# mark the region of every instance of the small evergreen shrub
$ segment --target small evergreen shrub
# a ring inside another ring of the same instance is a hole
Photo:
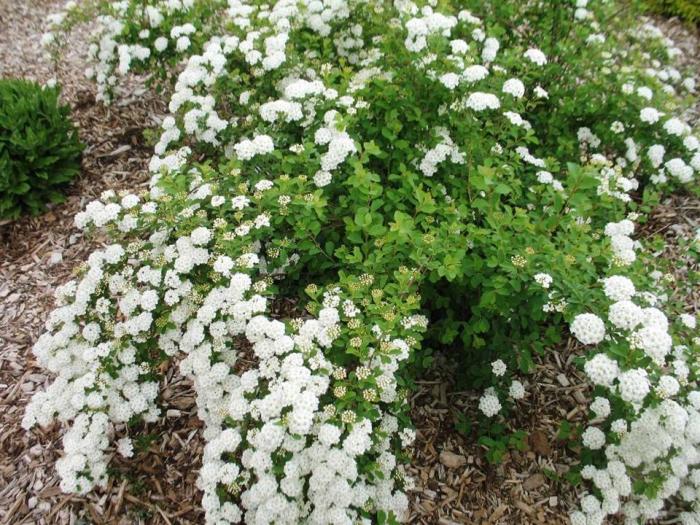
[[[646,4],[651,11],[654,12],[671,16],[678,16],[692,23],[696,24],[700,23],[700,1],[696,0],[646,0]]]
[[[43,210],[47,202],[59,202],[64,199],[60,189],[77,174],[80,168],[80,156],[83,149],[76,130],[69,117],[70,106],[59,104],[60,88],[44,87],[34,82],[17,79],[0,79],[0,219],[14,219],[25,213],[36,214]]]

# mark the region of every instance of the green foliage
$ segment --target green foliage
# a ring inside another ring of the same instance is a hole
[[[1,79],[0,84],[0,218],[14,219],[25,213],[36,214],[42,211],[48,202],[54,203],[61,202],[64,197],[60,190],[77,175],[80,169],[80,156],[83,149],[76,130],[70,119],[70,107],[59,102],[59,88],[43,87],[36,83],[17,79]]]
[[[224,287],[233,266],[255,278],[254,290],[266,298],[280,297],[315,317],[342,304],[343,326],[327,330],[320,353],[330,363],[321,370],[309,342],[301,356],[328,381],[319,402],[329,409],[322,420],[344,430],[359,420],[377,423],[385,412],[408,427],[407,392],[421,366],[429,366],[434,350],[444,351],[459,364],[458,378],[466,388],[483,390],[478,421],[457,417],[458,431],[476,436],[490,462],[498,463],[509,450],[525,448],[525,432],[512,432],[506,423],[526,390],[513,376],[532,371],[536,356],[568,336],[568,327],[592,353],[609,355],[621,371],[645,371],[625,378],[647,387],[645,411],[667,400],[674,385],[651,389],[666,371],[639,345],[638,336],[665,351],[688,335],[680,323],[670,334],[606,332],[601,316],[624,297],[634,297],[650,311],[639,310],[637,324],[662,324],[651,307],[667,301],[668,312],[677,315],[684,307],[658,282],[661,265],[630,238],[641,213],[649,213],[667,188],[690,182],[700,160],[700,143],[677,117],[693,91],[692,80],[669,66],[676,51],[648,24],[637,30],[635,3],[579,2],[485,2],[439,2],[448,15],[469,6],[484,17],[475,22],[464,12],[449,31],[428,33],[424,41],[405,37],[423,22],[380,2],[349,2],[354,37],[371,49],[365,58],[338,49],[345,21],[324,36],[299,23],[283,36],[285,63],[261,68],[248,43],[227,53],[214,41],[202,57],[192,56],[174,89],[170,117],[157,144],[152,191],[141,196],[107,194],[76,218],[79,224],[101,227],[131,255],[107,270],[132,286],[99,286],[101,305],[130,303],[113,297],[125,290],[143,288],[142,272],[180,273],[188,285],[153,283],[143,293],[158,298],[133,328],[139,337],[127,338],[118,318],[98,330],[116,348],[129,344],[145,378],[157,381],[157,373],[143,373],[177,351],[166,333],[180,330],[199,307],[184,339],[189,353],[200,316],[211,322],[217,311],[203,300]],[[202,0],[194,12],[174,10],[156,27],[144,30],[143,10],[156,0],[115,3],[111,14],[125,23],[107,26],[98,68],[103,73],[145,71],[167,88],[186,55],[201,52],[221,3]],[[610,421],[595,422],[608,444],[621,443],[625,432],[612,422],[635,422],[641,400],[599,383],[595,396],[610,396]],[[606,459],[594,431],[564,421],[558,437],[588,465],[603,466]],[[655,498],[661,478],[653,471],[630,464],[636,492]],[[358,459],[358,473],[372,481],[388,476],[375,456]],[[262,382],[244,393],[249,401],[266,394],[271,367],[261,350]],[[107,102],[118,93],[117,76],[98,74],[98,95]],[[197,338],[212,343],[212,358],[230,364],[218,329]],[[165,37],[191,18],[194,37],[162,47]],[[303,118],[281,118],[268,104],[289,108],[291,98],[302,100]],[[225,424],[247,430],[261,421],[255,414],[230,415]],[[100,369],[117,378],[125,361],[100,355]],[[573,327],[581,317],[599,321],[585,338]],[[271,473],[280,477],[289,454],[276,455]],[[292,333],[307,326],[301,317],[284,320]],[[314,97],[298,86],[302,81],[322,84]],[[607,291],[605,276],[631,281]],[[268,31],[269,14],[263,9],[254,23]],[[245,23],[224,29],[246,39]],[[377,508],[375,521],[393,523],[391,515]],[[684,388],[698,377],[695,368],[685,373]],[[222,500],[236,496],[219,487],[212,489]],[[90,310],[78,322],[93,325],[93,315]],[[175,307],[182,295],[189,295],[187,308]],[[225,307],[221,314],[226,321],[237,310]],[[675,355],[696,348],[677,345]],[[392,432],[380,429],[376,434],[381,441]]]
[[[508,451],[513,450],[523,451],[527,449],[526,439],[527,435],[524,431],[520,430],[509,434],[503,433],[493,436],[483,436],[479,438],[478,443],[486,448],[486,458],[489,463],[493,464],[497,464],[501,462]]]
[[[653,12],[670,16],[678,16],[692,23],[696,24],[700,23],[700,2],[697,0],[644,0],[648,9]]]

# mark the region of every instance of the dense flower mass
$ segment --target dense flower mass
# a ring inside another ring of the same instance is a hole
[[[106,103],[119,96],[121,76],[141,70],[169,93],[169,115],[163,119],[150,164],[152,178],[147,192],[106,192],[75,217],[79,229],[102,229],[112,243],[92,253],[75,279],[56,290],[57,305],[34,349],[38,361],[57,377],[45,392],[36,393],[25,414],[24,426],[65,423],[64,455],[57,465],[64,491],[83,493],[106,484],[111,451],[129,458],[134,452],[126,423],[159,421],[159,383],[166,363],[192,379],[206,443],[198,482],[207,523],[391,523],[407,519],[411,479],[404,466],[415,435],[408,416],[407,390],[425,347],[450,347],[468,374],[489,385],[477,404],[484,428],[527,395],[527,381],[513,377],[532,368],[531,351],[544,352],[568,330],[583,346],[582,368],[595,390],[590,422],[578,437],[588,459],[580,472],[592,493],[583,496],[571,522],[593,525],[622,510],[631,522],[662,517],[666,500],[681,497],[683,523],[699,522],[700,413],[694,315],[669,302],[664,280],[654,277],[655,258],[635,236],[640,200],[693,180],[700,167],[700,141],[676,111],[694,84],[671,64],[677,50],[648,24],[638,33],[623,26],[602,27],[597,17],[614,24],[611,2],[573,1],[550,28],[548,11],[531,14],[532,2],[516,2],[511,14],[538,21],[511,35],[485,9],[483,19],[457,2],[298,0],[127,0],[96,4],[98,15],[91,53],[99,98]],[[45,44],[55,46],[64,30],[80,20],[81,6],[72,4],[52,22]],[[545,46],[561,23],[564,41],[556,60]]]

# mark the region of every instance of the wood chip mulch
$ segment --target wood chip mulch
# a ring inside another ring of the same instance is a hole
[[[666,37],[671,38],[682,53],[678,58],[678,67],[684,75],[689,74],[695,76],[698,83],[692,105],[683,116],[690,124],[700,122],[700,99],[697,95],[700,90],[700,78],[697,77],[700,70],[700,24],[693,26],[691,24],[685,23],[677,17],[667,18],[660,16],[654,16],[651,21],[660,28]]]
[[[110,108],[95,103],[93,87],[83,77],[86,32],[73,36],[64,59],[56,69],[43,55],[38,43],[47,15],[56,11],[62,2],[43,0],[0,0],[0,77],[21,76],[45,82],[54,77],[64,86],[64,99],[73,107],[73,117],[87,146],[81,175],[68,189],[67,200],[41,216],[0,224],[0,524],[183,524],[203,522],[199,491],[194,487],[203,446],[191,383],[170,371],[162,387],[163,417],[160,423],[129,430],[137,444],[135,457],[127,460],[114,456],[109,486],[82,497],[61,493],[54,466],[61,449],[59,425],[25,432],[19,425],[28,399],[51,380],[35,361],[31,349],[53,304],[52,295],[56,286],[70,279],[74,270],[101,241],[84,237],[73,227],[73,216],[105,189],[144,188],[148,179],[146,166],[152,150],[143,137],[143,131],[157,125],[167,109],[138,79],[130,84],[127,96]],[[454,382],[454,363],[439,355],[436,366],[421,380],[410,402],[418,433],[414,460],[409,470],[417,480],[417,489],[411,492],[411,524],[563,524],[577,498],[574,487],[561,479],[574,464],[576,455],[557,436],[559,421],[581,422],[586,416],[587,385],[572,362],[578,350],[572,341],[537,358],[536,371],[526,378],[527,396],[507,424],[514,430],[526,430],[525,451],[510,450],[499,465],[488,464],[484,448],[477,444],[474,435],[459,434],[454,424],[459,418],[476,419],[479,392],[458,390]],[[690,207],[699,208],[696,198],[679,207],[664,208],[656,224],[673,232],[672,225],[690,221],[696,229],[699,213],[686,214]]]
[[[465,436],[456,430],[460,421],[476,421],[479,417],[478,404],[480,392],[457,390],[454,383],[455,365],[439,354],[434,366],[426,378],[419,382],[419,388],[412,399],[412,417],[418,432],[414,460],[410,469],[419,483],[412,495],[412,510],[411,523],[449,525],[461,523],[480,524],[568,524],[566,516],[577,500],[574,487],[562,478],[575,463],[575,454],[567,448],[567,441],[557,438],[560,421],[566,420],[573,426],[584,421],[587,413],[587,385],[572,361],[578,349],[572,340],[565,345],[536,357],[536,370],[524,379],[527,394],[505,421],[498,416],[496,420],[505,424],[508,434],[521,430],[525,432],[525,450],[510,449],[499,464],[490,464],[486,458],[486,448],[478,445],[474,429]]]
[[[685,305],[685,313],[697,315],[700,311],[700,288],[697,283],[700,278],[700,261],[698,257],[687,251],[687,247],[700,232],[700,200],[696,196],[683,193],[674,193],[665,198],[652,212],[649,222],[642,227],[640,236],[648,241],[655,238],[663,238],[663,248],[653,253],[659,262],[659,270],[670,272],[674,279],[670,287],[671,291],[669,301]]]

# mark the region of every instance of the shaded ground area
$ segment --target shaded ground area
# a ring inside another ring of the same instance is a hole
[[[477,444],[474,432],[465,435],[456,430],[463,421],[476,418],[479,392],[455,390],[451,364],[441,358],[427,380],[420,382],[420,388],[413,399],[413,418],[418,430],[417,448],[411,470],[419,481],[419,489],[413,495],[412,523],[437,523],[443,525],[456,523],[495,524],[535,523],[540,524],[568,524],[567,513],[577,499],[573,487],[563,479],[575,460],[565,441],[557,438],[560,420],[567,420],[573,425],[586,417],[586,388],[583,378],[572,364],[576,349],[571,341],[567,347],[552,350],[538,359],[535,373],[527,377],[525,384],[527,397],[517,403],[517,410],[509,415],[506,433],[524,431],[524,450],[514,448],[508,452],[499,464],[489,464],[486,458],[486,449]]]
[[[0,524],[201,523],[200,496],[195,485],[202,445],[192,390],[188,381],[171,372],[164,385],[162,422],[135,430],[137,453],[131,460],[114,459],[109,487],[81,497],[61,493],[54,467],[61,450],[59,426],[25,432],[19,425],[27,402],[33,392],[44,387],[50,379],[36,364],[30,350],[52,305],[52,290],[65,281],[101,240],[84,238],[73,226],[73,216],[103,190],[145,187],[148,177],[145,169],[152,150],[143,138],[143,130],[157,125],[166,108],[137,80],[130,87],[130,95],[109,109],[95,103],[93,86],[83,78],[86,33],[74,36],[65,59],[56,70],[43,56],[37,44],[47,15],[60,4],[41,0],[0,0],[0,76],[26,76],[44,82],[55,76],[64,86],[64,99],[70,103],[83,140],[87,143],[81,176],[69,188],[67,201],[41,216],[0,225]],[[563,524],[576,496],[571,485],[562,479],[575,460],[565,441],[556,438],[560,420],[578,423],[586,414],[586,385],[572,362],[577,350],[571,342],[540,357],[535,373],[526,379],[527,397],[519,403],[511,423],[513,430],[525,430],[524,450],[511,450],[498,466],[487,463],[484,448],[476,444],[473,436],[456,431],[455,421],[475,419],[479,393],[459,391],[453,381],[453,364],[439,355],[434,369],[421,382],[411,401],[419,435],[412,469],[419,487],[411,493],[412,507],[411,523],[440,524]],[[669,244],[663,256],[678,257],[678,239],[692,236],[699,225],[700,205],[695,198],[675,196],[658,208],[643,235],[664,234]],[[670,22],[671,35],[697,60],[697,42]],[[698,305],[697,288],[689,296],[689,305]]]

